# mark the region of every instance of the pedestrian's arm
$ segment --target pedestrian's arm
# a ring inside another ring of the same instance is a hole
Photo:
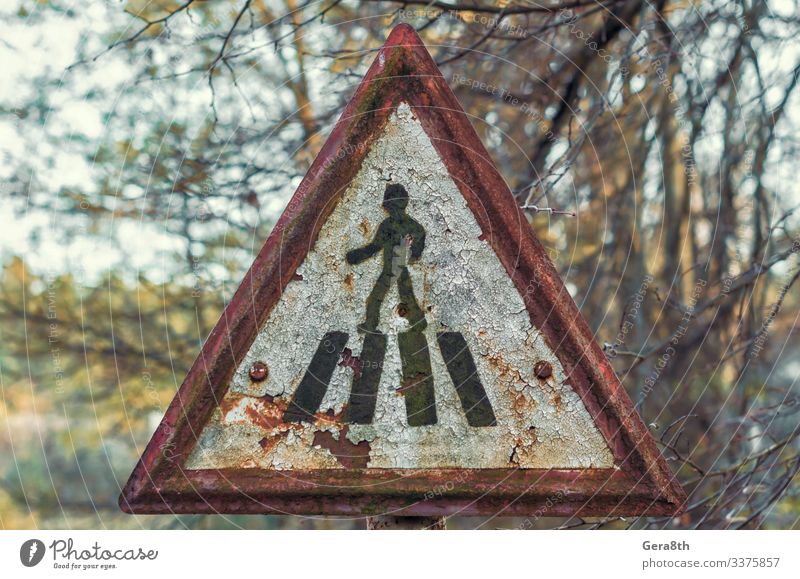
[[[382,235],[382,228],[379,229],[371,243],[361,247],[349,251],[346,255],[346,259],[349,264],[353,265],[358,264],[368,259],[380,251],[382,246],[380,242]]]
[[[420,258],[424,250],[425,242],[425,236],[426,236],[424,228],[417,223],[412,235],[411,254],[411,260],[415,261]]]

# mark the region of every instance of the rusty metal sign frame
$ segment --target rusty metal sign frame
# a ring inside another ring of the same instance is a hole
[[[684,509],[686,496],[667,465],[544,250],[443,76],[413,28],[401,23],[391,33],[208,339],[136,466],[120,498],[120,508],[129,513],[238,513],[360,516],[383,514],[418,516],[469,515],[653,515],[676,515]],[[411,106],[504,268],[522,295],[533,324],[540,329],[612,452],[614,469],[414,469],[274,470],[251,469],[189,470],[182,467],[206,421],[225,395],[232,376],[339,199],[357,173],[368,150],[401,100]],[[533,280],[537,285],[534,293],[524,291]]]

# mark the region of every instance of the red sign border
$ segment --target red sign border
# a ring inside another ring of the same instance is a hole
[[[234,513],[362,516],[378,514],[423,515],[661,516],[678,514],[685,509],[686,495],[664,460],[532,229],[461,107],[415,30],[403,23],[394,28],[208,339],[136,466],[120,497],[120,507],[128,513]],[[400,102],[409,103],[477,219],[484,235],[523,297],[534,325],[539,328],[611,449],[616,466],[612,469],[372,469],[275,471],[256,469],[188,470],[182,467],[202,429],[226,393],[230,379],[336,204],[355,176],[367,152]]]

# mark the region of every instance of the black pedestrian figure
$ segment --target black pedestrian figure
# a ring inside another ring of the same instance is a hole
[[[359,331],[366,334],[360,358],[362,373],[354,378],[347,415],[348,422],[368,424],[372,422],[387,343],[386,335],[378,330],[381,306],[393,283],[397,284],[400,302],[396,311],[410,322],[410,329],[397,334],[402,366],[402,382],[399,390],[405,399],[408,420],[411,427],[435,424],[437,419],[429,352],[425,336],[422,332],[427,326],[424,315],[414,295],[412,283],[407,264],[420,258],[425,248],[425,229],[405,212],[410,198],[406,190],[401,184],[390,184],[386,187],[382,206],[389,215],[379,226],[374,238],[369,244],[349,251],[346,255],[347,263],[356,265],[374,256],[382,250],[383,256],[382,270],[366,302],[365,321],[357,326]]]
[[[381,272],[367,299],[365,320],[356,327],[365,335],[354,376],[344,421],[353,424],[372,424],[387,345],[387,336],[378,330],[381,306],[393,283],[397,283],[399,298],[398,313],[409,321],[411,327],[397,335],[402,368],[401,384],[398,390],[404,398],[409,426],[428,426],[438,423],[429,349],[424,331],[427,326],[424,314],[416,299],[407,265],[419,259],[425,249],[425,229],[405,212],[410,198],[401,184],[391,184],[386,187],[382,206],[389,215],[380,225],[372,241],[366,245],[347,252],[345,261],[355,266],[383,251],[383,264]],[[457,332],[439,332],[437,340],[469,424],[474,427],[493,426],[497,423],[492,408],[481,383],[472,357],[463,336]],[[342,357],[349,337],[344,331],[328,331],[322,339],[284,415],[284,422],[313,422],[336,366]]]
[[[425,241],[425,232],[423,227],[405,212],[408,202],[408,193],[401,184],[390,184],[385,189],[383,207],[389,215],[380,225],[373,240],[369,244],[347,252],[346,259],[349,264],[358,265],[383,250],[383,268],[367,300],[365,321],[357,326],[361,332],[373,332],[377,330],[381,306],[393,282],[396,281],[400,300],[398,310],[401,315],[407,318],[414,330],[421,331],[427,326],[423,313],[414,295],[413,287],[407,264],[417,261],[424,251]],[[410,248],[410,260],[408,254]]]

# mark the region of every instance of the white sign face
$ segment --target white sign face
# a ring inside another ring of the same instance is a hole
[[[271,470],[365,468],[387,469],[456,468],[614,468],[613,455],[538,329],[532,326],[523,299],[481,231],[470,209],[408,104],[401,104],[367,155],[358,174],[333,211],[233,377],[229,389],[201,433],[184,469],[250,468]]]

